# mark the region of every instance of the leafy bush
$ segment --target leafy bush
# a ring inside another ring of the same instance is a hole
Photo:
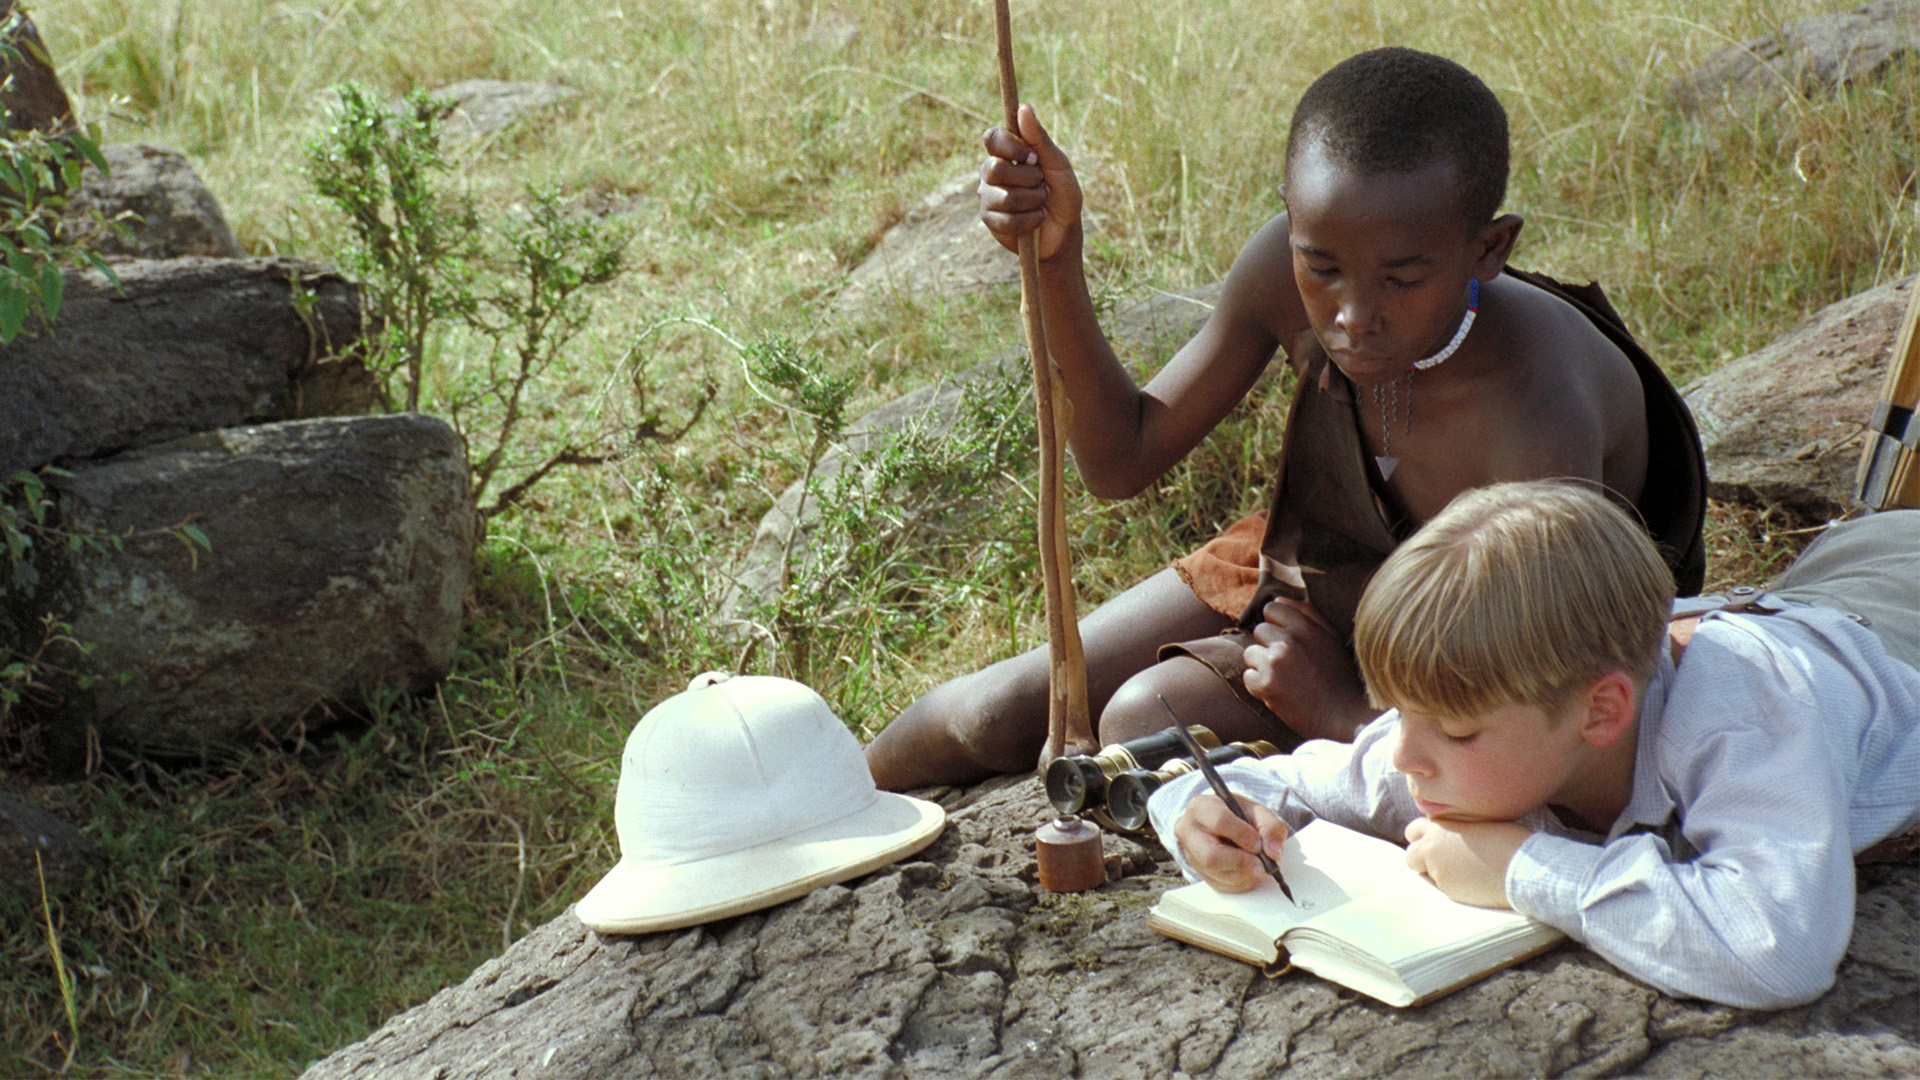
[[[559,466],[600,464],[611,457],[611,449],[572,443],[519,455],[534,461],[484,503],[522,439],[523,410],[532,387],[548,374],[590,317],[589,292],[621,276],[629,233],[603,219],[568,211],[552,186],[529,186],[522,206],[484,222],[468,196],[450,188],[451,168],[441,149],[442,120],[452,103],[415,89],[398,108],[389,108],[363,85],[338,85],[328,124],[306,147],[307,170],[315,192],[345,216],[350,238],[341,255],[350,270],[361,277],[369,325],[379,327],[369,344],[368,368],[381,380],[390,404],[397,382],[404,409],[442,411],[466,443],[472,497],[486,519],[517,503],[531,487]],[[450,360],[432,369],[447,329],[466,331],[462,345],[478,345],[478,363]],[[636,434],[660,440],[658,429]]]

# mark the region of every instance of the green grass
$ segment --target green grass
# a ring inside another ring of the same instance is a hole
[[[609,811],[620,746],[635,719],[699,670],[736,663],[745,646],[707,624],[759,516],[806,465],[809,425],[749,390],[733,345],[785,336],[855,387],[852,414],[1019,345],[1010,296],[898,297],[863,319],[835,317],[824,303],[847,272],[927,190],[977,167],[980,131],[998,110],[988,5],[980,0],[855,0],[837,7],[738,0],[513,0],[488,7],[432,0],[46,1],[33,10],[83,118],[101,121],[107,141],[168,143],[191,155],[249,251],[328,259],[344,235],[298,170],[330,85],[352,77],[392,95],[469,78],[558,79],[583,90],[578,100],[457,152],[458,177],[484,208],[505,209],[531,181],[632,200],[632,265],[532,405],[534,447],[588,435],[623,452],[600,469],[558,474],[490,525],[455,674],[432,701],[387,703],[372,722],[214,765],[109,767],[64,784],[16,770],[0,786],[82,824],[114,859],[108,875],[51,907],[79,1021],[74,1047],[39,902],[0,910],[0,1076],[60,1071],[111,1076],[286,1074],[364,1035],[565,908],[615,858]],[[1516,168],[1507,203],[1529,220],[1517,262],[1567,277],[1599,277],[1652,352],[1682,381],[1759,345],[1826,303],[1915,268],[1920,69],[1908,64],[1879,83],[1702,128],[1673,113],[1664,86],[1714,50],[1821,9],[1769,0],[1336,3],[1242,0],[1147,5],[1094,0],[1075,5],[1014,4],[1023,90],[1082,167],[1096,219],[1089,244],[1097,294],[1123,302],[1221,278],[1245,238],[1279,207],[1277,162],[1291,103],[1316,73],[1357,49],[1395,43],[1447,52],[1482,74],[1510,108]],[[1022,500],[1007,496],[1002,513],[967,522],[976,560],[915,532],[850,564],[851,592],[809,580],[747,662],[808,679],[865,733],[939,679],[1043,639]],[[1285,393],[1268,384],[1196,453],[1140,499],[1109,505],[1072,493],[1076,571],[1085,606],[1114,593],[1264,499]],[[1791,523],[1717,507],[1711,578],[1760,576],[1792,547]],[[720,396],[697,428],[669,447],[630,438],[647,411],[683,417],[709,378]],[[807,32],[835,10],[858,29],[846,48],[831,52]],[[896,468],[951,479],[966,468],[931,449]],[[842,524],[885,534],[885,517],[847,507]],[[472,343],[450,336],[435,346],[450,364]]]

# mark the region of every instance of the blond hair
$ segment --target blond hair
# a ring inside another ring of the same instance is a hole
[[[1596,490],[1567,481],[1530,481],[1495,485],[1463,493],[1389,557],[1366,588],[1356,616],[1356,654],[1371,697],[1377,706],[1409,708],[1450,716],[1477,714],[1506,704],[1558,707],[1570,694],[1615,669],[1644,685],[1657,665],[1674,592],[1673,576],[1641,525]]]

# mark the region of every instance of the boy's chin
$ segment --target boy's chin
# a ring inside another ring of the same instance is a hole
[[[1333,363],[1349,381],[1362,388],[1386,384],[1399,377],[1408,366],[1397,358],[1372,354],[1330,353]]]
[[[1416,803],[1423,816],[1433,821],[1448,824],[1468,824],[1512,822],[1516,818],[1506,815],[1487,814],[1451,805],[1430,803],[1416,797]]]

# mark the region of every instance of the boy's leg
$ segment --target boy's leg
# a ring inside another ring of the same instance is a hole
[[[907,790],[939,784],[969,783],[996,774],[1030,771],[1035,767],[1047,735],[1049,649],[1044,645],[944,683],[914,702],[868,745],[865,756],[877,785],[884,790]],[[1090,712],[1098,718],[1117,689],[1137,672],[1154,665],[1160,645],[1216,633],[1233,623],[1201,601],[1173,569],[1165,569],[1122,593],[1082,619],[1080,625],[1087,665]]]
[[[1880,639],[1890,655],[1920,669],[1920,510],[1885,510],[1833,526],[1814,541],[1767,590],[1771,596],[1791,602],[1832,608],[1861,617]]]
[[[1162,731],[1170,725],[1162,697],[1184,724],[1202,724],[1225,742],[1264,740],[1286,753],[1302,742],[1300,736],[1243,688],[1239,653],[1252,642],[1250,635],[1235,632],[1202,642],[1187,641],[1183,652],[1174,654],[1131,678],[1117,690],[1099,718],[1098,732],[1103,745],[1136,739]]]

